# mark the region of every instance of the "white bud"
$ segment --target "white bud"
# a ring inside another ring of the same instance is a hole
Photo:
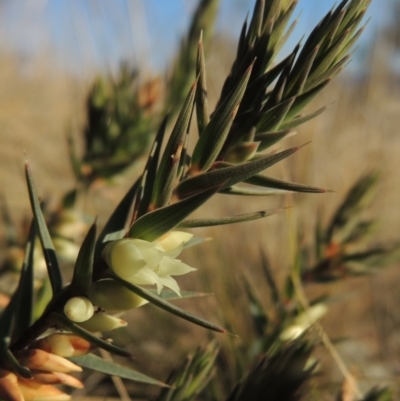
[[[193,237],[193,234],[185,232],[179,231],[171,231],[166,234],[157,240],[155,241],[158,248],[165,252],[169,252],[181,247]]]
[[[100,312],[95,314],[88,320],[79,324],[80,326],[89,331],[94,332],[100,332],[114,330],[118,328],[127,326],[127,322],[123,320],[113,316]]]
[[[108,280],[103,280],[93,283],[90,288],[88,294],[89,298],[93,304],[103,309],[110,311],[125,311],[139,307],[147,303],[148,301],[137,295],[115,281],[107,279]]]
[[[64,313],[71,321],[80,323],[85,321],[89,319],[93,316],[94,310],[93,305],[88,298],[84,297],[73,297],[67,301],[64,307]]]

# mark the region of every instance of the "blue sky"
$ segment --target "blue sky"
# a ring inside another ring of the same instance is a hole
[[[26,63],[43,53],[50,55],[62,68],[79,73],[86,73],[93,70],[111,70],[116,68],[121,60],[125,59],[135,62],[139,62],[151,71],[164,71],[171,56],[178,47],[180,37],[185,31],[198,0],[4,0],[0,5],[0,47],[16,51],[22,54]],[[222,0],[217,25],[217,32],[237,38],[246,14],[251,11],[255,0]],[[296,15],[301,14],[298,26],[292,37],[291,46],[312,28],[333,5],[334,0],[299,0]],[[379,29],[389,18],[389,2],[395,0],[373,0],[368,15],[371,19],[361,42],[361,47],[365,46],[376,37]]]

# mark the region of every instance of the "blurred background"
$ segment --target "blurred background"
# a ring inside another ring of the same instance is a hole
[[[191,287],[215,293],[215,298],[197,302],[185,301],[179,304],[210,319],[231,322],[233,331],[246,338],[246,309],[239,317],[234,315],[231,295],[236,294],[240,306],[241,280],[243,272],[257,288],[260,246],[267,255],[278,282],[282,282],[293,262],[293,239],[300,230],[305,233],[303,241],[310,241],[317,214],[326,222],[349,188],[360,175],[376,168],[381,172],[376,199],[368,211],[381,225],[374,239],[382,243],[400,238],[400,134],[400,86],[400,0],[373,0],[366,17],[370,19],[347,68],[310,106],[311,111],[328,104],[326,112],[302,126],[286,145],[312,142],[292,157],[271,169],[274,177],[331,189],[333,194],[289,194],[275,199],[215,199],[202,211],[203,215],[240,213],[283,206],[295,206],[286,212],[258,221],[235,226],[228,230],[221,228],[197,230],[197,235],[214,237],[213,241],[185,254],[183,260],[200,270],[189,278],[181,279],[181,288]],[[95,1],[91,0],[60,1],[56,0],[1,0],[0,8],[0,185],[13,219],[17,222],[30,212],[23,170],[24,158],[29,160],[40,194],[56,206],[62,195],[75,184],[68,156],[66,134],[72,131],[79,147],[83,142],[79,135],[86,123],[85,102],[93,81],[99,74],[116,75],[123,61],[137,68],[143,81],[156,78],[164,82],[197,3],[193,0],[144,1],[132,0]],[[325,294],[335,299],[323,324],[331,338],[347,338],[337,344],[339,351],[357,379],[367,387],[377,383],[398,387],[400,363],[399,265],[393,264],[378,274],[321,285],[314,284],[306,288],[308,295]],[[155,310],[129,314],[131,344],[138,353],[138,369],[160,378],[183,355],[208,339],[208,333]],[[234,57],[236,43],[245,16],[252,12],[253,0],[223,0],[220,5],[214,35],[207,53],[210,100],[214,105]],[[111,186],[93,185],[79,208],[91,217],[98,216],[100,225],[144,166],[140,161],[113,180]],[[333,5],[332,0],[299,0],[296,16],[300,21],[282,52],[282,57],[300,41]],[[330,387],[339,386],[342,379],[335,365],[327,362]],[[153,330],[156,322],[170,330]],[[321,350],[321,361],[329,361],[329,356]],[[263,295],[262,286],[256,290]]]

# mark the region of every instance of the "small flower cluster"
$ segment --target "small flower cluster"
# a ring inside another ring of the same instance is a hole
[[[179,231],[171,231],[153,243],[139,239],[131,239],[127,238],[111,242],[104,247],[103,256],[111,270],[118,276],[131,283],[139,285],[156,285],[159,294],[164,286],[169,288],[180,296],[180,289],[173,275],[181,275],[197,270],[174,258],[180,254],[185,244],[192,238],[192,234]],[[123,320],[105,313],[104,310],[117,313],[140,307],[148,302],[112,279],[105,279],[93,283],[86,296],[74,297],[65,302],[64,314],[72,321],[78,324],[85,329],[92,332],[99,332],[113,330],[120,327],[126,326],[127,323]]]

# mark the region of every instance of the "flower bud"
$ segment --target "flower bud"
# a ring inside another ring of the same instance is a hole
[[[193,236],[193,234],[185,232],[179,231],[172,231],[167,233],[155,241],[157,247],[166,253],[167,256],[174,257],[178,256],[182,249],[184,244],[190,240]],[[178,250],[178,254],[171,254],[171,251],[175,251]]]
[[[100,332],[113,330],[122,327],[127,326],[127,322],[121,319],[100,312],[95,314],[88,320],[79,324],[83,328],[91,332]]]
[[[85,321],[89,319],[93,316],[94,310],[93,305],[88,298],[84,297],[73,297],[67,301],[64,307],[64,313],[71,321],[80,323]]]
[[[76,378],[68,374],[60,372],[33,372],[33,380],[38,383],[43,384],[56,384],[54,385],[60,384],[67,385],[71,387],[79,388],[83,388],[84,386],[82,382]]]
[[[243,142],[228,150],[225,156],[225,161],[231,163],[242,163],[247,161],[251,159],[255,155],[260,144],[260,142]]]
[[[18,384],[17,377],[14,373],[1,369],[0,370],[0,398],[4,398],[5,400],[14,401],[24,401],[24,398]]]
[[[296,316],[293,321],[291,325],[281,332],[280,336],[279,336],[282,341],[293,341],[301,335],[308,329],[318,320],[324,316],[327,312],[328,308],[325,304],[320,303],[312,306],[305,311]]]
[[[88,297],[93,304],[103,309],[110,311],[125,311],[139,307],[147,303],[148,301],[142,298],[115,281],[107,279],[108,280],[103,280],[93,283],[89,290]]]
[[[55,387],[51,385],[41,384],[32,380],[20,378],[19,380],[19,386],[22,393],[25,401],[65,401],[70,400],[71,397],[68,394],[64,393]]]
[[[83,355],[91,351],[94,347],[89,342],[78,336],[70,334],[62,334],[56,333],[48,336],[34,343],[33,347],[37,349],[41,349],[56,355],[64,357],[70,357]]]
[[[18,353],[17,357],[21,364],[31,369],[53,372],[60,372],[64,373],[73,372],[73,371],[78,372],[82,371],[82,368],[68,360],[62,357],[45,351],[40,349],[27,349]]]

